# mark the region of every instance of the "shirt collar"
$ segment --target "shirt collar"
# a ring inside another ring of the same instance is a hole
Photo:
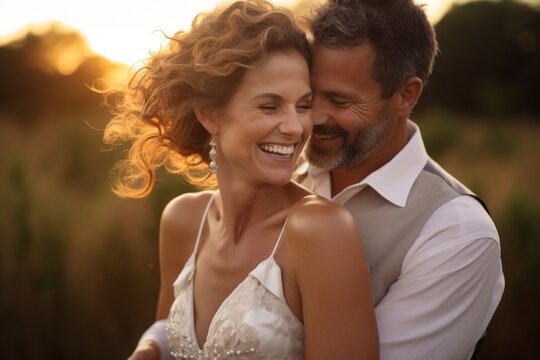
[[[420,130],[416,124],[409,120],[408,122],[409,134],[409,139],[404,148],[387,163],[373,172],[360,182],[352,185],[348,187],[331,199],[336,202],[342,204],[348,200],[368,185],[376,191],[387,200],[397,206],[404,207],[413,184],[425,165],[428,158],[421,135]],[[315,191],[322,190],[325,192],[330,192],[327,185],[319,189],[317,183],[329,184],[329,172],[318,168],[310,164],[302,168],[303,172],[308,172],[315,182]],[[323,196],[329,197],[329,194],[322,193]]]

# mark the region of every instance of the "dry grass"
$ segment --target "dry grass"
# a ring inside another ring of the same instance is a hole
[[[154,193],[146,200],[124,200],[116,198],[108,188],[107,175],[114,161],[121,155],[121,151],[101,152],[101,134],[87,126],[82,119],[46,121],[32,127],[24,127],[3,119],[0,123],[0,299],[1,321],[0,359],[119,359],[127,356],[144,328],[152,321],[158,288],[157,229],[160,212],[168,199],[190,189],[176,177],[165,175]],[[426,139],[426,145],[436,160],[482,196],[490,206],[502,239],[507,288],[503,302],[492,323],[482,354],[482,358],[501,358],[539,353],[534,334],[539,334],[540,314],[535,305],[540,299],[540,291],[536,287],[540,261],[539,237],[540,195],[537,185],[540,181],[540,125],[536,122],[498,122],[489,126],[477,119],[456,118],[445,114],[417,116]],[[509,334],[507,328],[520,329]]]

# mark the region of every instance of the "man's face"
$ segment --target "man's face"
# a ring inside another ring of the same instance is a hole
[[[353,48],[336,49],[319,46],[314,47],[311,83],[314,93],[312,105],[312,115],[315,126],[307,148],[307,159],[316,166],[325,169],[352,167],[363,162],[381,147],[389,136],[393,122],[389,106],[389,101],[381,98],[382,86],[372,78],[371,73],[372,66],[375,59],[375,52],[371,45],[365,44]]]

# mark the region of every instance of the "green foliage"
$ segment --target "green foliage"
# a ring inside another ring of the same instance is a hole
[[[489,208],[500,235],[506,286],[502,301],[490,325],[485,343],[480,354],[480,359],[538,358],[540,351],[535,335],[540,332],[540,311],[536,310],[540,298],[540,288],[537,280],[540,276],[540,194],[538,187],[540,180],[540,148],[537,143],[540,138],[540,126],[532,122],[517,122],[510,118],[488,126],[485,120],[443,113],[423,113],[415,118],[420,124],[428,152],[449,171],[485,200]],[[508,332],[509,327],[514,330]]]
[[[517,189],[508,195],[505,208],[498,220],[498,226],[501,238],[503,262],[506,284],[505,294],[489,329],[486,347],[482,352],[482,358],[489,359],[505,359],[513,355],[521,358],[537,358],[540,353],[536,335],[540,333],[540,311],[536,310],[540,295],[540,290],[537,280],[540,276],[540,225],[540,202],[537,196],[531,197],[531,194]],[[509,325],[513,330],[509,332]]]
[[[510,1],[473,1],[460,5],[456,5],[436,24],[435,28],[440,47],[440,54],[437,58],[433,74],[420,105],[435,105],[467,113],[481,114],[493,117],[499,117],[511,115],[540,115],[540,103],[537,99],[540,89],[540,9],[521,3]]]
[[[122,200],[114,196],[107,181],[112,166],[123,154],[121,149],[111,152],[103,152],[102,132],[92,127],[103,128],[109,114],[99,106],[101,98],[86,87],[115,65],[86,53],[86,45],[79,34],[58,32],[52,27],[49,32],[39,36],[30,34],[18,42],[0,48],[0,200],[3,204],[0,208],[0,317],[0,359],[124,359],[131,351],[141,333],[153,320],[158,288],[158,226],[160,213],[168,200],[181,193],[194,190],[176,176],[163,176],[155,192],[145,201]],[[61,75],[50,56],[66,47],[77,47],[83,52],[79,66],[71,74]]]
[[[447,152],[457,147],[461,141],[459,130],[456,125],[455,120],[441,111],[422,114],[422,118],[426,118],[426,124],[423,123],[422,131],[426,148],[428,149],[430,156],[438,158]]]
[[[166,200],[191,189],[176,177],[165,177],[160,183],[167,183],[145,201],[123,200],[113,195],[106,182],[107,174],[120,154],[100,151],[101,134],[92,129],[82,121],[59,120],[54,123],[46,122],[31,128],[8,123],[0,123],[0,141],[3,147],[0,157],[0,236],[1,262],[0,313],[3,320],[0,325],[0,357],[23,359],[49,358],[54,359],[112,359],[125,358],[142,332],[153,320],[158,288],[158,262],[157,245],[159,216]]]

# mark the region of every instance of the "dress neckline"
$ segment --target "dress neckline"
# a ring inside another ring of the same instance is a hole
[[[258,263],[233,289],[224,300],[223,300],[210,320],[204,341],[201,345],[196,332],[195,316],[194,311],[195,307],[194,298],[194,284],[196,269],[196,256],[209,209],[213,201],[215,193],[214,192],[211,196],[205,209],[200,223],[195,244],[194,249],[188,261],[191,262],[188,289],[189,297],[189,301],[191,305],[191,331],[197,351],[202,352],[208,342],[210,333],[217,317],[225,306],[239,289],[253,276],[253,273],[266,264],[277,267],[281,272],[281,269],[274,258],[275,253],[283,236],[284,230],[287,224],[288,218],[287,217],[281,230],[275,245],[269,257]]]

